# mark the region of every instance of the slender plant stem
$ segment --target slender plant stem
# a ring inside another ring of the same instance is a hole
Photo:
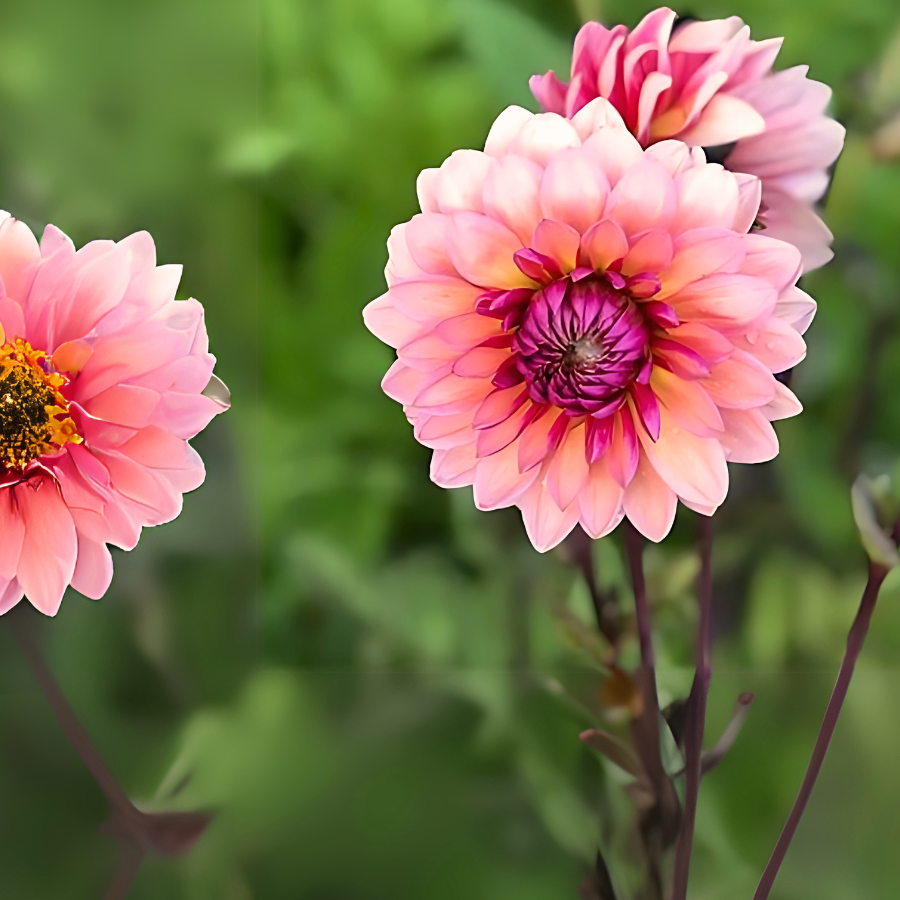
[[[711,578],[711,562],[713,537],[712,518],[700,515],[698,524],[701,559],[701,570],[698,585],[699,618],[695,652],[695,676],[688,702],[685,736],[685,756],[686,788],[683,817],[675,854],[672,900],[686,900],[697,807],[702,773],[702,751],[709,683],[711,678],[712,601]]]
[[[652,621],[647,598],[642,559],[642,539],[627,518],[624,523],[624,535],[631,573],[635,602],[635,610],[638,632],[642,665],[651,672],[655,672],[655,664],[652,640]]]
[[[846,651],[816,741],[810,761],[799,792],[770,859],[755,892],[753,900],[766,900],[770,892],[813,790],[823,763],[845,699],[857,660],[863,645],[876,604],[880,588],[888,572],[885,566],[870,562],[868,581],[855,619],[848,635]]]
[[[145,851],[135,844],[122,844],[119,865],[104,896],[104,900],[125,900],[133,885],[145,855]]]
[[[573,562],[582,573],[588,588],[596,618],[598,629],[611,646],[616,652],[620,635],[615,604],[614,594],[601,589],[595,576],[592,552],[592,539],[580,526],[576,526],[571,535],[567,538]]]

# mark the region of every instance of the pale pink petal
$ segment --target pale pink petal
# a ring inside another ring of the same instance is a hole
[[[515,155],[506,155],[493,161],[485,178],[483,190],[483,205],[485,213],[508,227],[525,246],[529,244],[534,230],[541,218],[540,192],[543,169],[531,160]]]
[[[802,405],[794,394],[784,385],[778,381],[773,399],[758,409],[769,421],[774,421],[795,416],[802,412]]]
[[[733,225],[734,231],[743,234],[748,233],[758,217],[762,196],[762,182],[757,177],[736,171],[734,175],[739,191],[738,207]]]
[[[583,145],[587,154],[596,161],[596,165],[604,171],[610,184],[615,185],[626,171],[641,161],[644,155],[640,144],[625,128],[603,128],[591,135]]]
[[[405,241],[410,255],[419,269],[424,272],[436,275],[456,275],[457,271],[450,257],[448,246],[451,221],[449,217],[439,214],[428,213],[414,216],[407,225],[405,232]]]
[[[441,166],[436,186],[436,198],[440,212],[446,214],[464,211],[483,212],[482,195],[486,175],[492,160],[487,154],[473,150],[456,150]]]
[[[448,234],[448,251],[455,267],[462,277],[474,284],[489,288],[512,288],[537,286],[515,265],[514,254],[524,246],[515,234],[499,222],[482,214],[465,212],[453,214]]]
[[[16,499],[24,524],[24,537],[17,568],[17,578],[26,596],[33,606],[46,615],[53,616],[57,613],[65,590],[74,572],[77,553],[77,537],[72,517],[55,483],[44,478],[34,490],[29,484],[16,487]]]
[[[709,165],[690,169],[674,178],[678,196],[677,212],[671,224],[672,231],[678,233],[702,227],[729,229],[733,227],[738,210],[739,194],[737,181],[732,173],[717,165]]]
[[[413,401],[414,405],[431,410],[435,414],[449,415],[476,408],[486,395],[494,389],[489,379],[465,378],[449,373],[417,394]]]
[[[765,119],[748,103],[736,97],[723,93],[717,93],[706,105],[698,121],[687,131],[679,134],[679,138],[692,145],[701,146],[717,146],[731,143],[760,133],[766,129]]]
[[[580,512],[578,502],[573,502],[566,510],[561,511],[544,485],[541,478],[537,478],[526,493],[518,502],[528,536],[537,551],[543,553],[560,543],[577,524]]]
[[[782,240],[775,239],[768,235],[758,234],[748,234],[741,241],[746,250],[746,256],[740,266],[741,273],[767,279],[778,291],[794,284],[801,273],[802,264],[800,251],[794,246]]]
[[[449,488],[471,485],[474,481],[477,458],[474,440],[472,443],[454,447],[447,450],[435,450],[432,459],[430,473],[431,480],[440,487]]]
[[[105,544],[92,541],[79,534],[78,539],[77,561],[71,581],[71,586],[80,593],[91,599],[98,600],[106,593],[112,580],[113,572],[113,563],[110,553]]]
[[[19,603],[23,597],[24,593],[17,579],[11,579],[5,586],[0,594],[0,615],[3,615]]]
[[[534,118],[534,114],[518,106],[509,106],[497,118],[492,125],[485,144],[485,153],[490,156],[499,157],[506,154],[526,124]]]
[[[580,512],[580,524],[592,539],[597,539],[611,532],[620,523],[623,513],[622,508],[623,490],[609,473],[605,457],[590,465],[589,475],[578,496]]]
[[[776,290],[768,283],[761,279],[737,274],[713,274],[688,285],[666,301],[675,309],[680,321],[706,324],[728,333],[739,332],[772,313],[778,296]]]
[[[701,147],[690,147],[679,140],[665,140],[656,143],[647,148],[644,153],[645,158],[650,158],[658,162],[674,177],[685,171],[706,164],[706,159]]]
[[[439,209],[437,197],[437,186],[440,170],[435,168],[428,168],[421,171],[417,179],[416,185],[417,197],[422,213],[439,213]]]
[[[585,426],[583,423],[571,429],[555,452],[546,474],[545,484],[560,510],[566,509],[575,499],[587,479],[589,466],[586,458],[585,447]]]
[[[508,445],[502,450],[488,457],[479,459],[475,470],[474,491],[475,504],[479,509],[486,510],[504,508],[514,504],[531,485],[539,473],[537,468],[523,474],[519,472],[517,461],[518,447],[514,443]]]
[[[765,366],[747,353],[736,349],[728,359],[712,367],[711,376],[701,382],[703,386],[718,406],[727,408],[746,409],[763,406],[773,400],[778,382]]]
[[[389,295],[393,304],[402,315],[413,321],[429,325],[454,317],[473,312],[476,307],[477,299],[484,292],[475,286],[459,278],[441,277],[426,281],[405,281],[396,283],[390,288]]]
[[[656,471],[642,451],[635,473],[624,493],[623,502],[623,510],[636,529],[651,541],[659,542],[668,534],[674,521],[677,497]]]
[[[728,461],[738,463],[761,463],[772,459],[778,454],[779,446],[775,432],[765,415],[757,409],[742,410],[732,409],[721,409],[722,417],[725,427],[724,433],[719,438]]]
[[[0,277],[6,295],[21,306],[25,305],[41,256],[40,248],[37,241],[27,225],[7,214],[0,222]]]
[[[0,533],[2,537],[0,544],[0,584],[6,585],[15,578],[25,532],[24,522],[21,513],[15,500],[15,488],[0,489]]]
[[[774,311],[775,315],[789,324],[800,334],[804,334],[811,323],[817,308],[815,301],[805,292],[794,286],[790,286],[783,291],[779,295]]]
[[[366,327],[380,340],[392,347],[396,348],[408,342],[418,335],[421,330],[421,325],[407,317],[397,309],[389,293],[385,293],[368,304],[363,311],[363,316]],[[62,367],[62,371],[70,371],[66,368]],[[57,353],[53,355],[55,362]]]
[[[609,128],[618,128],[625,129],[625,125],[620,114],[610,102],[601,96],[594,99],[579,110],[571,119],[571,123],[583,142],[600,129]]]
[[[806,344],[798,332],[790,324],[773,315],[759,330],[753,330],[742,335],[732,336],[732,344],[753,356],[774,373],[784,371],[794,366],[806,357]]]
[[[610,190],[609,184],[603,171],[595,165],[590,155],[580,148],[568,149],[556,154],[547,166],[541,183],[540,196],[541,208],[545,218],[565,223],[582,234],[600,219]]]
[[[543,113],[531,117],[523,126],[509,147],[510,151],[526,157],[544,167],[554,155],[559,151],[569,147],[578,147],[582,144],[577,132],[568,120],[554,113]],[[493,154],[486,146],[486,152]]]
[[[628,235],[637,234],[651,228],[666,228],[672,220],[677,207],[677,195],[671,176],[661,165],[650,158],[646,158],[625,172],[612,190],[605,214],[616,221]]]
[[[665,299],[688,285],[716,272],[736,272],[746,253],[742,237],[727,230],[715,228],[698,228],[679,234],[674,240],[674,252],[671,265],[660,274],[662,287],[655,299]]]

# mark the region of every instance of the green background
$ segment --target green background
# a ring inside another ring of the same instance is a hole
[[[605,675],[579,645],[589,613],[584,587],[559,552],[540,556],[529,547],[516,510],[477,513],[468,490],[442,491],[427,481],[428,453],[378,384],[392,353],[362,328],[361,306],[382,291],[387,231],[415,211],[415,175],[459,147],[480,147],[492,119],[510,102],[531,106],[526,77],[551,67],[567,71],[570,43],[583,15],[633,25],[651,5],[629,0],[572,3],[547,0],[133,0],[7,0],[0,10],[0,204],[39,230],[50,220],[81,243],[147,228],[156,238],[160,261],[185,263],[182,293],[203,301],[219,373],[233,390],[234,407],[194,442],[208,464],[208,478],[177,522],[147,532],[135,552],[118,553],[112,590],[98,603],[70,592],[57,619],[39,623],[49,659],[69,697],[128,793],[149,806],[215,809],[215,823],[188,857],[147,862],[131,895],[136,900],[534,900],[572,898],[599,839],[627,896],[629,809],[620,776],[576,740],[581,729],[605,721],[596,693]],[[779,66],[809,63],[811,76],[835,87],[835,113],[849,129],[825,216],[836,235],[837,261],[803,281],[821,305],[793,384],[807,411],[778,425],[783,451],[773,464],[733,468],[731,494],[716,520],[715,583],[717,637],[708,734],[718,735],[739,692],[752,689],[758,698],[735,749],[703,786],[691,896],[697,900],[749,898],[799,784],[863,582],[865,565],[850,513],[849,486],[858,471],[885,470],[900,451],[900,165],[874,158],[868,141],[900,101],[900,13],[895,0],[695,0],[678,11],[698,17],[742,15],[758,38],[786,35]],[[823,775],[774,892],[773,900],[900,897],[900,578],[887,585]],[[103,799],[60,732],[15,645],[0,622],[0,895],[6,900],[100,897],[115,864],[116,847],[95,829],[106,813]],[[646,553],[664,701],[687,692],[693,618],[694,515],[681,510],[672,537]],[[631,603],[615,535],[595,546],[600,578]]]

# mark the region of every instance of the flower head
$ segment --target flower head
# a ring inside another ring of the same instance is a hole
[[[531,78],[531,88],[544,110],[571,117],[597,96],[610,100],[643,147],[665,139],[678,139],[690,145],[717,149],[729,170],[758,176],[762,182],[762,199],[757,222],[769,235],[791,242],[801,250],[806,271],[822,265],[831,258],[831,235],[811,205],[823,195],[828,183],[827,169],[841,152],[845,129],[824,113],[832,92],[824,85],[806,78],[807,66],[771,72],[783,39],[751,41],[749,29],[738,17],[709,21],[688,21],[676,26],[676,12],[662,7],[648,14],[632,32],[621,24],[609,29],[593,21],[583,26],[575,40],[569,84],[562,83],[553,72]]]
[[[759,462],[775,457],[779,446],[770,421],[799,413],[797,398],[773,377],[806,355],[802,334],[816,309],[813,301],[795,286],[802,265],[796,247],[749,230],[758,212],[759,180],[705,162],[703,151],[670,140],[642,149],[608,101],[597,98],[568,119],[511,107],[496,120],[483,151],[457,151],[438,169],[424,170],[418,184],[422,213],[392,231],[386,274],[390,290],[367,306],[364,320],[373,333],[396,349],[398,357],[382,383],[387,394],[402,403],[419,441],[434,449],[431,478],[445,488],[472,484],[479,509],[520,506],[531,541],[541,551],[556,545],[578,522],[595,538],[611,531],[625,514],[650,539],[660,540],[672,526],[677,498],[693,509],[709,515],[723,502],[728,484],[726,461]]]
[[[103,596],[113,575],[108,543],[130,550],[137,543],[142,527],[169,521],[180,513],[183,492],[197,488],[204,479],[203,463],[187,442],[227,406],[227,392],[213,375],[201,305],[194,300],[175,301],[181,266],[156,266],[154,242],[145,231],[118,242],[94,241],[76,252],[71,240],[50,224],[38,245],[28,226],[0,212],[0,533],[0,614],[26,596],[42,613],[56,614],[67,584],[91,598]]]

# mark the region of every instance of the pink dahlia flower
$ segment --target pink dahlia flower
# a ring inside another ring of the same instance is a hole
[[[472,484],[479,509],[520,506],[531,542],[542,552],[560,542],[578,521],[593,538],[609,533],[625,515],[650,539],[660,541],[672,526],[677,498],[694,510],[709,515],[724,501],[728,484],[727,461],[756,463],[775,457],[779,446],[770,422],[801,411],[795,396],[772,376],[805,356],[802,333],[815,313],[815,303],[795,286],[802,262],[795,246],[749,230],[758,212],[760,181],[705,162],[703,151],[672,140],[643,149],[608,102],[597,98],[569,119],[510,107],[495,121],[483,152],[462,150],[418,178],[421,213],[393,230],[389,243],[388,292],[365,307],[368,329],[398,352],[382,384],[387,394],[402,403],[419,441],[434,449],[431,478],[445,488]]]
[[[227,406],[227,390],[212,374],[215,359],[208,353],[202,306],[195,300],[175,301],[181,266],[156,266],[154,241],[143,231],[118,242],[93,241],[77,252],[68,237],[49,224],[39,244],[26,225],[0,212],[0,518],[0,613],[6,612],[24,596],[45,615],[56,614],[67,584],[92,599],[103,596],[113,575],[108,543],[130,550],[137,543],[142,527],[170,521],[180,513],[183,493],[199,486],[205,477],[203,463],[187,442]]]
[[[832,235],[813,209],[813,203],[822,197],[828,185],[827,169],[837,158],[843,145],[844,127],[824,114],[832,92],[826,85],[806,79],[807,66],[771,72],[783,39],[751,41],[748,28],[739,17],[709,21],[689,21],[675,27],[676,12],[663,7],[647,15],[631,33],[623,24],[610,29],[592,21],[583,26],[575,40],[569,84],[561,83],[553,72],[531,78],[531,90],[544,110],[571,117],[597,96],[610,100],[643,147],[668,138],[725,152],[724,165],[729,170],[758,176],[763,184],[758,223],[768,235],[791,242],[801,250],[805,270],[815,269],[830,260]]]

